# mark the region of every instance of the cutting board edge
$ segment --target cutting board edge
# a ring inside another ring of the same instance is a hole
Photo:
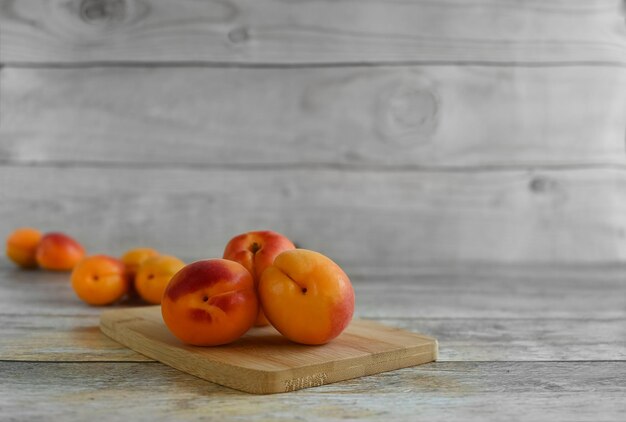
[[[331,376],[323,372],[318,373],[301,377],[295,376],[285,377],[289,370],[277,372],[270,388],[257,391],[247,391],[256,394],[272,394],[296,391],[300,389],[324,385],[385,372],[416,366],[436,361],[437,349],[435,344],[433,349],[400,358],[377,362],[374,364],[369,364],[365,362],[340,370],[333,371]]]
[[[356,357],[347,361],[354,360],[355,364],[340,370],[334,370],[329,373],[323,370],[324,364],[315,364],[310,366],[291,369],[271,370],[266,370],[255,368],[244,368],[249,375],[261,381],[253,384],[237,383],[236,378],[199,370],[199,366],[192,366],[181,365],[179,361],[165,358],[161,355],[154,354],[142,347],[136,346],[141,342],[136,338],[125,336],[121,331],[114,329],[115,325],[132,323],[137,320],[143,320],[142,316],[133,316],[134,311],[141,312],[141,308],[130,309],[131,315],[123,319],[116,318],[116,310],[110,310],[102,313],[100,319],[100,331],[106,336],[147,357],[202,379],[241,391],[253,394],[272,394],[290,392],[305,388],[324,385],[346,380],[419,365],[435,361],[438,357],[438,341],[434,338],[415,333],[411,333],[428,343],[408,347],[405,351],[415,349],[415,353],[411,353],[398,358],[372,362],[367,359]],[[126,331],[132,331],[143,338],[143,343],[155,343],[153,339],[128,327]],[[230,366],[233,371],[241,371],[243,368],[220,362],[222,372],[225,366]],[[360,320],[389,329],[395,327],[390,327],[372,320]],[[312,372],[312,375],[300,375]]]
[[[421,350],[414,354],[407,355],[397,359],[392,359],[375,362],[359,362],[360,358],[348,359],[358,362],[355,364],[342,369],[334,370],[330,375],[323,370],[324,364],[319,364],[293,369],[269,370],[250,368],[243,368],[253,376],[262,379],[266,388],[250,388],[246,385],[234,383],[226,377],[217,377],[209,375],[204,371],[199,371],[191,367],[180,365],[178,361],[165,359],[161,356],[157,356],[147,352],[137,352],[147,357],[202,379],[242,391],[254,394],[271,394],[295,391],[300,389],[328,384],[346,380],[419,365],[436,361],[438,350],[437,342],[435,339],[431,345],[431,350]],[[132,339],[118,333],[114,333],[111,328],[105,324],[100,324],[100,330],[105,335],[131,349],[137,351]],[[314,375],[303,375],[313,371]],[[224,367],[227,364],[221,363]]]

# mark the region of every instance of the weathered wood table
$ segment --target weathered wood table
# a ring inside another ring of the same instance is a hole
[[[352,276],[357,295],[357,315],[395,326],[436,336],[440,342],[440,361],[430,364],[291,393],[263,396],[250,395],[206,382],[148,359],[116,344],[100,333],[97,327],[101,308],[88,307],[74,297],[65,274],[15,270],[4,260],[0,272],[0,415],[2,420],[101,420],[112,419],[147,420],[227,419],[240,420],[414,420],[532,420],[623,421],[626,414],[626,268],[605,266],[556,268],[467,266],[451,268],[424,268],[417,274]]]

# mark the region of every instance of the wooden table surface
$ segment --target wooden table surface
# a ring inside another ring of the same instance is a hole
[[[548,267],[467,265],[450,268],[426,267],[414,274],[352,276],[357,296],[357,316],[437,337],[441,345],[439,362],[285,394],[262,396],[249,395],[198,379],[136,354],[103,336],[98,329],[98,318],[102,309],[84,305],[72,294],[67,274],[15,270],[4,261],[0,270],[0,412],[3,420],[103,420],[107,419],[162,420],[230,419],[235,420],[394,420],[426,419],[433,420],[560,420],[595,421],[624,420],[626,408],[626,268],[611,266]]]

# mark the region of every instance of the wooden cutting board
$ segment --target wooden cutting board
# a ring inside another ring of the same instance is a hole
[[[122,344],[142,354],[180,370],[215,383],[250,393],[263,394],[292,391],[421,364],[436,360],[438,348],[436,339],[366,320],[354,320],[341,335],[326,345],[318,346],[306,346],[293,343],[282,336],[272,327],[253,328],[239,340],[228,345],[213,347],[198,347],[185,345],[170,333],[163,322],[159,306],[108,310],[101,315],[100,328],[103,333]]]

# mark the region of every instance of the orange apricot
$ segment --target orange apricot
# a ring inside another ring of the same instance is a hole
[[[121,260],[125,265],[128,276],[131,281],[134,281],[137,272],[141,264],[147,259],[151,257],[158,256],[159,252],[151,248],[144,247],[140,248],[134,248],[127,251],[122,255]]]
[[[155,304],[160,304],[165,289],[174,274],[184,267],[185,263],[176,257],[164,255],[149,257],[140,265],[135,278],[135,288],[141,298],[150,303]]]
[[[281,253],[295,248],[294,244],[288,238],[281,234],[273,231],[252,231],[235,236],[231,239],[226,246],[224,251],[223,258],[237,262],[243,265],[252,275],[257,289],[261,275],[265,269],[273,264],[275,258]],[[259,309],[259,314],[255,323],[256,326],[264,326],[270,324],[264,314],[262,309]]]
[[[38,265],[42,268],[50,270],[65,271],[72,270],[77,263],[82,260],[85,254],[84,248],[74,239],[62,233],[47,233],[42,238],[36,250],[36,258]]]
[[[36,255],[36,251],[42,236],[41,232],[33,228],[19,228],[11,233],[6,240],[6,254],[9,259],[19,266],[25,268],[33,268],[37,266]]]
[[[72,288],[80,299],[91,305],[107,305],[115,302],[119,300],[128,292],[129,286],[128,280],[126,276],[124,264],[119,259],[104,255],[95,255],[84,259],[72,270],[71,279]]]
[[[349,278],[337,264],[327,257],[317,252],[301,249],[296,249],[283,252],[275,260],[273,265],[266,269],[262,275],[259,287],[259,297],[266,316],[274,327],[283,335],[294,342],[313,345],[326,343],[339,335],[350,323],[354,310],[354,292]]]
[[[249,271],[237,262],[221,259],[211,259],[195,262],[186,266],[175,275],[165,290],[161,307],[164,322],[172,333],[183,342],[194,345],[207,346],[226,344],[236,340],[252,327],[258,314],[258,301],[252,277]]]

